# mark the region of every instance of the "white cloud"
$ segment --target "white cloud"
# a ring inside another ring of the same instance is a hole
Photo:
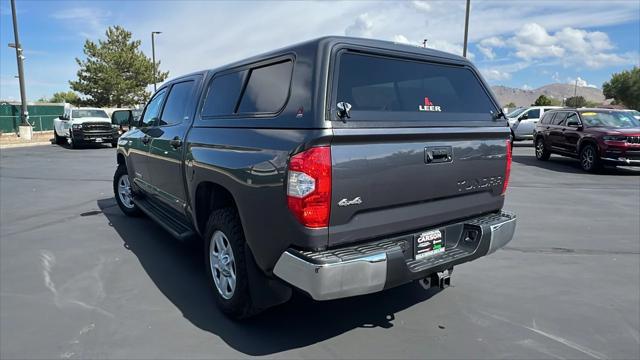
[[[438,39],[433,40],[428,40],[426,46],[430,48],[446,52],[451,53],[462,56],[463,50],[463,46],[460,44],[451,42],[444,40]],[[467,56],[472,59],[473,54],[467,52]]]
[[[395,35],[393,39],[394,42],[404,44],[411,44],[411,42],[403,35]]]
[[[554,33],[550,33],[542,25],[535,23],[528,23],[523,25],[514,35],[504,40],[498,37],[489,37],[482,40],[476,46],[486,59],[492,60],[498,56],[493,49],[508,46],[516,57],[527,61],[538,60],[551,60],[566,67],[573,66],[585,66],[589,68],[599,68],[607,66],[633,64],[637,62],[637,54],[632,53],[618,54],[612,52],[615,47],[606,33],[598,31],[589,31],[570,27],[566,27]]]
[[[483,54],[485,58],[492,60],[496,57],[496,55],[494,51],[489,47],[485,47],[481,45],[477,45],[476,48]]]
[[[103,35],[107,27],[107,23],[112,13],[99,8],[81,7],[77,7],[75,8],[69,8],[60,10],[53,13],[49,16],[59,21],[68,27],[75,29],[80,36],[87,38],[94,38]]]
[[[486,80],[492,82],[497,82],[512,79],[512,74],[528,67],[532,64],[526,61],[521,61],[519,62],[512,63],[501,65],[496,65],[496,66],[480,68],[480,71]]]
[[[426,11],[424,12],[431,10],[431,5],[426,1],[421,1],[415,0],[411,2],[412,6],[417,10],[422,11]]]
[[[426,48],[428,48],[446,52],[462,56],[463,48],[461,44],[453,43],[449,42],[445,40],[435,39],[437,40],[427,40]],[[423,42],[423,39],[419,41],[410,39],[405,36],[401,34],[398,34],[393,37],[394,42],[412,45],[418,46],[422,46]],[[467,51],[468,58],[473,59],[475,55],[471,52]]]
[[[150,2],[61,2],[49,17],[68,34],[96,39],[103,36],[107,25],[117,23],[132,31],[135,39],[142,39],[142,49],[150,56],[151,52],[149,37],[150,30],[164,31],[156,40],[156,56],[162,61],[161,69],[170,71],[171,77],[202,69],[211,68],[287,45],[321,36],[347,34],[408,43],[420,46],[425,38],[429,39],[428,46],[462,55],[465,1],[351,1],[337,2],[315,1],[272,2],[248,1],[168,1]],[[616,41],[638,41],[624,37],[610,39],[605,32],[592,30],[599,27],[622,24],[624,29],[640,19],[640,3],[636,1],[495,1],[472,1],[469,45],[479,58],[491,60],[491,65],[479,64],[493,70],[488,77],[501,79],[516,78],[516,73],[525,67],[545,63],[551,74],[562,66],[575,66],[587,69],[638,63],[637,44],[625,45],[633,52],[623,53],[616,50]],[[45,65],[41,66],[44,79],[57,81],[67,88],[66,80],[75,78],[76,67],[73,57],[83,57],[81,44],[68,49],[64,56],[65,70],[49,71]],[[515,48],[508,40],[528,31],[538,44],[555,39],[551,45],[535,45],[535,52]],[[589,57],[569,50],[564,41],[575,43],[577,48],[587,48]],[[537,25],[523,29],[523,21]],[[29,56],[35,72],[35,56]],[[581,75],[596,80],[585,70]],[[0,5],[4,16],[7,3]],[[41,91],[27,89],[29,94]],[[558,48],[540,49],[552,45]],[[522,57],[514,55],[519,50]],[[8,95],[6,86],[2,93]],[[11,87],[13,95],[18,91]],[[287,26],[273,26],[279,23]]]
[[[204,68],[209,68],[300,41],[326,35],[350,35],[388,40],[420,46],[425,38],[429,39],[427,47],[462,55],[465,2],[371,2],[367,1],[335,2],[216,2],[158,2],[141,16],[136,16],[131,26],[137,38],[147,39],[149,29],[160,29],[164,33],[156,39],[156,53],[162,61],[162,68],[170,70],[172,76]],[[592,1],[582,3],[570,2],[559,5],[548,2],[515,2],[475,2],[470,20],[470,46],[479,56],[497,62],[544,60],[550,57],[557,60],[564,48],[560,46],[531,54],[522,49],[521,56],[505,60],[505,56],[519,50],[507,43],[519,30],[523,36],[526,30],[539,37],[535,40],[542,43],[563,27],[619,23],[639,16],[631,10],[639,6],[626,2],[613,6]],[[202,30],[202,23],[215,25],[215,29],[224,29],[215,37],[207,37]],[[603,47],[597,44],[607,41],[600,35],[589,35],[588,40],[597,48]],[[537,25],[523,30],[522,19],[533,19]],[[286,20],[288,26],[274,27],[273,22]],[[143,41],[144,49],[150,53],[149,41]],[[172,14],[171,21],[163,20],[166,14]],[[485,21],[500,18],[499,23]]]
[[[491,68],[487,69],[480,69],[480,71],[485,79],[488,81],[501,81],[508,80],[511,78],[511,74],[509,72],[503,71],[494,68]]]
[[[557,40],[553,36],[549,35],[543,27],[534,23],[526,24],[516,33],[514,37],[510,38],[509,42],[516,50],[515,55],[520,58],[528,60],[531,59],[551,57],[559,57],[564,55],[565,49],[556,45]]]
[[[493,49],[498,48],[505,47],[506,45],[505,41],[499,37],[494,36],[492,37],[486,38],[480,41],[476,46],[481,53],[483,54],[486,59],[492,60],[496,58],[496,54]]]
[[[369,17],[368,12],[360,15],[355,19],[354,23],[350,25],[345,29],[345,33],[347,36],[366,37],[368,38],[372,36],[372,30],[374,26],[373,21]]]
[[[493,36],[493,37],[486,38],[480,41],[480,45],[482,46],[494,48],[497,47],[502,47],[506,46],[505,42],[501,38]]]
[[[527,84],[525,84],[521,87],[523,91],[524,90],[530,90],[533,88]]]
[[[590,84],[585,80],[580,77],[578,77],[574,79],[570,78],[567,79],[567,83],[572,84],[577,84],[578,87],[584,87],[597,88],[597,86],[592,84]]]

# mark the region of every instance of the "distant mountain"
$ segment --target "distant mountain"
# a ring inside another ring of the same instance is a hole
[[[531,90],[526,90],[501,86],[493,86],[492,89],[502,106],[512,102],[519,106],[528,106],[534,103],[537,98],[542,95],[562,101],[562,99],[574,96],[574,84],[568,84],[556,83],[543,86],[539,88]],[[588,101],[602,103],[606,100],[600,88],[585,87],[577,86],[577,96],[582,96]]]

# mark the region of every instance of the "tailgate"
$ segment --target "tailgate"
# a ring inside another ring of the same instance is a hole
[[[508,127],[478,127],[354,129],[335,129],[331,147],[332,165],[332,201],[328,245],[333,246],[427,228],[432,226],[497,210],[503,206],[504,198],[501,194],[505,175],[508,131]]]

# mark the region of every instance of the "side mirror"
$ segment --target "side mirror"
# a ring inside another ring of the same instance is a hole
[[[568,127],[580,128],[581,127],[579,122],[576,120],[569,120],[566,124],[567,128]]]
[[[528,113],[526,113],[522,115],[517,119],[520,120],[525,120],[529,118]]]
[[[350,104],[346,102],[339,102],[337,105],[337,115],[342,119],[351,117],[350,112],[351,108],[352,108],[351,104]]]
[[[130,110],[117,110],[113,112],[111,117],[111,121],[113,125],[117,125],[121,127],[124,126],[130,127],[131,126],[133,122],[133,118],[132,111]]]

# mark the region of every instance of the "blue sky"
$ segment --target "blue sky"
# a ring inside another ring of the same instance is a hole
[[[77,67],[74,58],[83,56],[82,47],[86,38],[96,40],[102,37],[108,25],[122,25],[143,41],[142,49],[150,56],[150,31],[163,31],[156,39],[156,55],[162,62],[161,68],[174,76],[223,64],[285,45],[324,35],[347,35],[383,39],[417,45],[426,37],[430,47],[461,54],[462,50],[465,1],[362,1],[340,2],[312,1],[279,2],[221,1],[55,1],[17,0],[21,41],[25,50],[25,68],[28,99],[33,100],[69,89],[68,80],[75,78]],[[472,0],[469,53],[489,83],[521,88],[534,88],[553,82],[573,82],[577,77],[581,86],[601,86],[612,73],[640,65],[640,0],[616,1],[490,1]],[[19,98],[15,53],[6,44],[13,41],[9,0],[0,0],[0,99],[11,100]]]

